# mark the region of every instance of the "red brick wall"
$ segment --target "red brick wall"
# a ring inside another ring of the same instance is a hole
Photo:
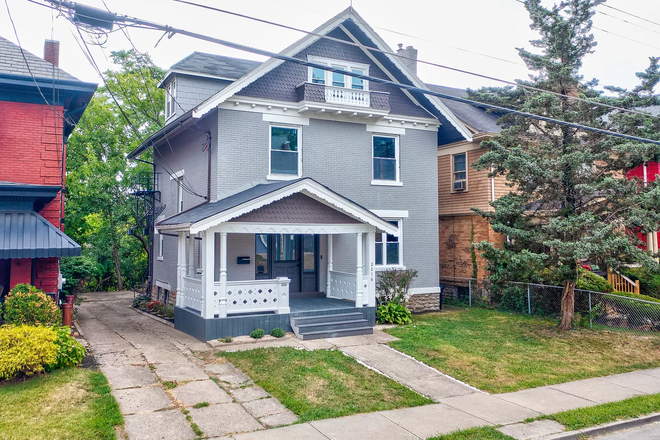
[[[10,291],[16,284],[31,284],[32,264],[32,259],[11,259],[10,276]]]
[[[63,106],[53,106],[53,110],[46,105],[0,101],[0,181],[7,181],[30,184],[62,186],[63,137],[63,124],[61,118],[53,113],[63,114]],[[35,259],[35,285],[47,292],[57,292],[59,258],[49,258],[47,259]],[[63,215],[63,197],[61,191],[57,197],[47,204],[39,213],[57,228],[61,227],[60,219]],[[30,260],[24,260],[16,263],[12,260],[11,285],[17,284],[13,281],[31,283],[31,267]]]

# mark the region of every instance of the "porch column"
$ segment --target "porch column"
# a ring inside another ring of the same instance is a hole
[[[218,294],[219,300],[219,317],[223,318],[227,316],[227,299],[226,295],[227,289],[227,232],[220,232],[220,266],[219,283],[220,285]]]
[[[375,277],[376,279],[375,270],[375,232],[369,232],[367,235],[367,244],[366,242],[367,250],[367,267],[369,280],[368,287],[367,300],[363,302],[370,307],[375,307]]]
[[[195,244],[195,237],[193,234],[189,234],[188,253],[188,276],[192,278],[195,274],[194,260]]]
[[[363,283],[362,279],[363,275],[363,233],[357,233],[357,253],[356,276],[356,283],[355,281],[356,289],[356,307],[363,307]]]
[[[186,274],[186,231],[178,231],[177,250],[177,287],[176,306],[182,306],[185,301],[184,282],[183,278]]]
[[[215,251],[215,233],[205,230],[202,234],[202,257],[204,270],[202,274],[202,290],[203,296],[202,313],[202,317],[206,319],[213,319],[215,312],[215,308],[217,303],[218,293],[215,289],[214,281]]]
[[[326,293],[326,297],[331,297],[331,272],[333,269],[333,235],[328,233],[327,238],[327,276]]]

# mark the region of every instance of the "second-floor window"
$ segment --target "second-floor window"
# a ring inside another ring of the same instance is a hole
[[[269,158],[270,166],[269,171],[270,177],[297,177],[301,175],[300,127],[270,126],[270,145]]]
[[[373,135],[373,180],[379,182],[399,182],[399,159],[398,136]]]
[[[166,99],[165,112],[166,120],[172,116],[176,113],[176,79],[173,79],[166,87]]]
[[[183,176],[181,176],[176,179],[177,187],[177,213],[179,213],[183,211],[184,202],[183,187],[184,183],[183,180]]]
[[[309,67],[309,82],[324,85],[329,85],[334,87],[361,90],[368,90],[367,81],[337,72],[323,70],[323,69]],[[310,56],[309,61],[345,71],[360,74],[369,75],[369,66],[364,64],[337,60],[328,59]]]
[[[467,153],[460,153],[452,156],[452,191],[467,191]]]

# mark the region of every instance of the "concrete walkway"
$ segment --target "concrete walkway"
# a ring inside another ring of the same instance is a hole
[[[78,318],[95,357],[109,381],[124,414],[128,439],[187,439],[196,437],[191,427],[193,421],[209,438],[220,437],[238,440],[355,439],[422,439],[460,429],[488,425],[507,425],[500,430],[516,438],[527,439],[555,433],[562,429],[561,425],[545,422],[528,425],[516,424],[526,419],[576,408],[621,400],[638,395],[660,393],[660,369],[646,370],[496,395],[481,392],[384,345],[394,337],[377,330],[373,335],[309,341],[288,338],[271,341],[256,341],[239,337],[233,344],[204,343],[128,308],[133,293],[111,293],[107,294],[87,294],[87,299],[79,309]],[[248,376],[220,358],[205,364],[199,353],[283,346],[311,349],[336,349],[439,403],[430,405],[329,419],[265,430],[270,427],[295,423],[297,417],[252,382]],[[162,383],[174,381],[180,384],[170,390]],[[192,407],[201,401],[210,405],[200,408]]]
[[[125,421],[125,431],[129,440],[149,440],[154,439],[183,440],[199,438],[193,428],[199,428],[207,437],[215,438],[238,432],[248,432],[297,422],[295,415],[229,363],[218,360],[205,364],[192,354],[211,350],[210,346],[129,308],[133,292],[85,293],[86,299],[78,309],[77,317],[92,354],[110,383],[113,395],[119,404]]]

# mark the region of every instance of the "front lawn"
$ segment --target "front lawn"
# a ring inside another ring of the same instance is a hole
[[[309,351],[290,348],[268,348],[220,354],[252,378],[254,382],[263,388],[299,417],[302,422],[321,419],[339,417],[353,414],[424,405],[432,401],[393,381],[361,365],[353,359],[338,351],[319,350]]]
[[[29,379],[24,382],[0,386],[0,440],[31,440],[36,439],[61,440],[116,439],[115,426],[124,423],[117,404],[111,394],[107,381],[102,373],[79,368],[69,368]]]
[[[656,336],[639,336],[621,332],[581,330],[562,332],[558,330],[556,320],[501,312],[478,308],[465,309],[461,308],[438,313],[415,316],[413,325],[392,329],[386,331],[401,340],[389,343],[393,347],[449,375],[487,392],[501,393],[660,366],[660,338]]]

